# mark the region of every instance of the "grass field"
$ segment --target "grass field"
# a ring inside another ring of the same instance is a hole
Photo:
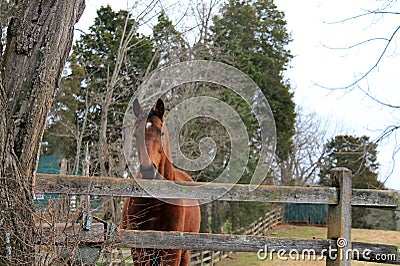
[[[219,266],[253,266],[270,265],[285,266],[289,265],[304,266],[309,265],[314,266],[321,266],[325,265],[325,260],[315,261],[305,261],[287,260],[280,260],[277,256],[273,256],[272,260],[268,259],[263,261],[259,260],[256,253],[235,253],[230,257],[216,264]],[[272,237],[303,238],[312,239],[326,239],[327,229],[323,227],[299,226],[287,225],[283,225],[275,228],[271,233]],[[396,231],[369,230],[363,229],[352,229],[352,241],[373,243],[390,244],[396,245],[400,247],[400,232]],[[383,264],[352,261],[352,265],[366,265],[370,266],[387,265],[392,265],[390,264]]]

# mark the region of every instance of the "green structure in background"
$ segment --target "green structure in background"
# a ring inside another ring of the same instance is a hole
[[[318,204],[288,204],[285,206],[284,217],[285,221],[289,223],[316,224],[320,224],[322,225],[327,223],[328,211],[328,205]]]
[[[59,163],[62,158],[63,157],[59,154],[45,155],[42,153],[41,153],[38,166],[37,173],[48,174],[59,174],[59,167],[60,169]]]
[[[63,157],[62,155],[57,153],[49,155],[44,155],[46,154],[41,153],[38,166],[37,173],[44,174],[59,174],[60,162]],[[44,210],[48,206],[50,199],[54,199],[59,198],[59,194],[34,194],[34,202],[37,211]],[[91,197],[90,201],[91,203],[91,210],[97,212],[101,212],[101,207],[103,204],[103,198]],[[76,200],[71,200],[71,210],[75,210],[76,206]]]
[[[45,155],[41,153],[38,166],[37,173],[46,174],[59,174],[59,161],[61,160],[61,156],[59,154]],[[41,210],[45,209],[48,205],[51,198],[57,198],[60,196],[57,194],[35,194],[34,197],[34,203],[36,207],[36,210]]]

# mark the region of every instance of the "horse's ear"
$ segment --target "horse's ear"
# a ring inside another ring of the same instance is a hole
[[[165,111],[164,102],[160,99],[158,99],[156,104],[153,109],[154,114],[156,114],[160,119],[164,119],[163,118]]]
[[[136,117],[138,117],[143,111],[143,110],[140,104],[136,98],[133,103],[133,110]]]

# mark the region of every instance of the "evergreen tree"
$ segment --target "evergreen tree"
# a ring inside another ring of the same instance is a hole
[[[286,22],[284,18],[284,14],[278,10],[275,4],[270,0],[249,0],[245,1],[231,0],[222,7],[221,14],[214,18],[212,45],[221,49],[216,59],[227,63],[233,65],[251,77],[258,85],[266,97],[271,107],[276,122],[278,142],[277,145],[277,157],[280,162],[285,161],[292,150],[292,138],[294,134],[294,129],[295,115],[293,97],[289,84],[285,80],[283,76],[283,72],[287,67],[292,56],[286,47],[290,41],[290,37],[286,29]]]
[[[49,154],[59,153],[67,156],[73,156],[76,151],[76,140],[79,134],[79,125],[75,122],[77,121],[76,112],[81,106],[80,101],[77,97],[78,94],[79,96],[81,83],[85,76],[84,69],[75,63],[71,63],[71,73],[64,76],[61,80],[61,85],[57,92],[56,100],[53,105],[51,112],[47,119],[47,124],[48,128],[45,132],[44,140],[47,144],[42,147],[42,152]],[[75,61],[74,58],[70,58],[70,61]]]
[[[189,48],[181,33],[175,28],[172,22],[168,17],[164,11],[161,11],[158,17],[158,23],[154,26],[153,31],[152,41],[156,51],[157,56],[155,61],[162,65],[170,63],[174,63],[189,60],[186,53]]]
[[[145,74],[153,56],[153,49],[150,39],[137,33],[138,22],[131,18],[129,12],[125,10],[115,12],[109,6],[99,8],[93,25],[89,29],[88,34],[83,34],[73,47],[73,52],[68,61],[69,73],[64,78],[58,94],[57,102],[52,114],[54,120],[50,123],[44,139],[48,142],[50,149],[54,151],[54,147],[63,147],[67,145],[68,149],[63,149],[64,156],[72,162],[70,172],[77,175],[84,159],[91,158],[88,162],[89,168],[85,167],[85,174],[91,175],[112,176],[122,177],[126,170],[126,163],[122,148],[122,127],[124,115],[128,103]],[[104,214],[103,219],[118,223],[120,216],[120,199],[111,199],[105,201],[103,208]],[[62,135],[71,136],[66,142]],[[60,135],[63,129],[65,133]],[[87,148],[89,152],[83,152]]]
[[[377,179],[379,164],[376,162],[377,158],[377,144],[370,141],[368,136],[357,137],[348,135],[340,135],[329,141],[326,145],[326,155],[321,162],[320,177],[320,184],[329,186],[330,174],[330,170],[335,167],[345,167],[351,170],[353,174],[352,183],[352,188],[369,189],[384,189],[384,184]],[[390,224],[388,228],[392,228],[395,223],[393,212],[382,212],[373,209],[357,207],[352,207],[352,227],[359,228],[374,228],[379,227],[383,229],[384,224]],[[374,218],[378,212],[380,216],[385,216],[386,223]]]
[[[326,154],[322,161],[320,173],[320,179],[319,183],[322,185],[329,185],[330,170],[335,167],[345,167],[351,170],[353,174],[353,188],[372,188],[379,189],[383,188],[383,185],[377,178],[379,164],[376,162],[377,158],[377,144],[370,141],[368,136],[357,137],[348,135],[340,135],[329,141],[326,145]]]
[[[238,68],[251,77],[259,86],[271,105],[277,126],[278,144],[277,151],[279,163],[284,162],[291,151],[291,140],[294,130],[294,105],[289,85],[283,78],[283,72],[286,68],[291,56],[286,47],[290,39],[286,31],[286,23],[282,12],[278,11],[272,1],[264,0],[254,0],[242,2],[231,0],[221,10],[220,15],[214,18],[214,25],[205,39],[191,47],[184,39],[184,34],[175,28],[172,22],[164,12],[160,13],[151,38],[132,36],[131,43],[118,73],[119,77],[117,84],[113,84],[111,75],[118,66],[121,38],[127,39],[131,28],[138,27],[138,23],[132,19],[128,19],[128,11],[113,12],[110,7],[101,7],[93,26],[89,28],[89,33],[82,36],[75,45],[69,61],[69,72],[63,80],[59,93],[58,102],[53,111],[46,136],[50,148],[61,145],[67,141],[59,137],[69,131],[72,136],[68,140],[67,157],[74,158],[75,171],[80,163],[80,156],[84,142],[90,145],[92,157],[92,174],[102,174],[111,168],[115,172],[106,174],[115,175],[116,168],[113,161],[118,160],[117,150],[120,146],[120,129],[127,101],[143,78],[148,75],[156,67],[190,59],[210,59],[225,62]],[[180,88],[175,88],[165,96],[166,103],[172,106],[181,100],[194,95],[207,95],[219,98],[233,107],[240,115],[248,130],[251,149],[248,167],[240,183],[248,183],[256,166],[260,147],[259,130],[254,115],[246,104],[236,94],[225,91],[213,84],[186,84]],[[196,144],[204,137],[210,137],[216,142],[218,151],[212,165],[197,173],[191,173],[194,177],[202,175],[202,181],[211,181],[221,173],[229,160],[230,147],[229,136],[218,122],[205,118],[200,118],[188,123],[182,131],[182,150],[188,158],[195,158],[200,154]],[[210,217],[213,222],[209,227],[219,231],[227,221],[236,227],[242,227],[262,215],[266,209],[266,205],[253,206],[237,203],[228,208],[224,205],[213,204],[213,208],[221,210],[218,216]],[[255,210],[250,216],[245,214],[248,208]],[[105,140],[107,152],[103,151]]]
[[[80,158],[82,153],[83,143],[88,143],[92,152],[92,173],[107,175],[107,170],[117,165],[121,155],[115,155],[120,147],[123,116],[128,102],[140,83],[153,56],[152,45],[148,37],[140,37],[136,32],[138,26],[136,21],[129,17],[128,11],[123,10],[116,12],[109,6],[99,8],[93,25],[89,29],[89,33],[83,34],[73,47],[73,52],[68,61],[67,72],[62,81],[58,94],[57,101],[53,108],[44,140],[48,142],[50,151],[64,147],[61,151],[68,159],[74,159],[73,167],[75,175],[80,163]],[[66,140],[69,145],[64,145]]]
[[[283,73],[286,69],[291,58],[290,52],[286,47],[290,41],[290,37],[286,29],[286,23],[283,13],[279,11],[271,0],[231,0],[222,7],[219,15],[214,17],[208,44],[211,53],[210,57],[234,66],[242,71],[255,81],[266,97],[271,107],[276,124],[277,134],[277,163],[283,166],[292,150],[292,138],[294,134],[294,127],[295,117],[293,97],[289,84],[283,77]],[[246,124],[251,142],[251,151],[249,155],[249,162],[248,169],[240,182],[248,183],[258,159],[257,151],[261,146],[257,124],[251,111],[238,101],[238,97],[230,93],[223,93],[224,101],[233,106],[238,112]],[[229,221],[233,228],[245,227],[255,219],[263,215],[267,209],[268,204],[242,203],[229,203],[230,207],[225,209],[225,221]],[[253,210],[249,216],[248,209]],[[211,227],[217,228],[223,225]]]

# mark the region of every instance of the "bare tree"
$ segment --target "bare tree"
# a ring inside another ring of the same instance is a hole
[[[313,183],[316,181],[320,161],[325,154],[325,150],[324,146],[326,141],[329,137],[328,135],[329,121],[321,118],[315,113],[306,113],[301,107],[297,107],[297,117],[295,127],[296,132],[293,139],[294,147],[294,151],[291,157],[290,162],[292,171],[292,175],[297,185],[303,185]]]
[[[295,134],[293,138],[293,151],[290,155],[287,161],[283,164],[275,166],[275,178],[279,178],[281,183],[287,185],[295,185],[302,186],[315,183],[317,178],[321,160],[325,154],[325,142],[334,134],[330,132],[330,121],[319,117],[316,113],[312,112],[307,113],[303,108],[297,107],[296,113]],[[332,130],[333,133],[336,130]]]
[[[191,3],[191,8],[194,15],[199,33],[197,42],[199,43],[203,43],[205,42],[209,39],[209,35],[210,27],[212,23],[212,19],[215,14],[215,10],[216,8],[220,3],[219,1],[215,0],[206,1],[204,0],[196,0]]]
[[[84,0],[64,1],[58,0],[47,2],[31,0],[33,1],[18,1],[15,12],[8,25],[6,47],[1,57],[0,82],[0,209],[0,265],[34,265],[35,239],[33,195],[34,175],[38,162],[39,150],[47,115],[54,99],[56,87],[59,83],[61,73],[72,44],[73,26],[79,20],[84,8]]]
[[[116,169],[110,166],[114,149],[110,146],[107,134],[107,131],[110,125],[108,119],[110,110],[113,104],[114,105],[119,103],[114,100],[116,98],[115,91],[118,87],[123,87],[123,83],[124,77],[120,75],[122,66],[126,63],[125,61],[128,51],[131,47],[133,38],[137,35],[137,25],[133,26],[130,30],[127,30],[128,19],[131,19],[129,15],[126,18],[121,40],[119,46],[115,65],[113,69],[107,66],[108,70],[107,78],[105,86],[105,93],[100,96],[101,112],[99,130],[98,153],[98,162],[100,165],[100,172],[101,176],[111,176],[115,175]],[[122,200],[111,198],[104,203],[104,219],[108,220],[111,219],[115,222],[119,222],[120,212],[121,209],[118,203]],[[125,161],[121,160],[120,165],[115,165],[115,168],[125,170]],[[132,91],[134,88],[129,87],[125,90]],[[120,170],[117,175],[121,176],[122,174]],[[114,147],[120,150],[120,146]],[[114,170],[114,173],[109,171]],[[141,45],[138,43],[134,45]]]
[[[377,57],[371,63],[367,70],[356,76],[356,78],[352,82],[340,87],[330,87],[318,84],[317,85],[326,89],[333,90],[339,90],[343,91],[358,90],[368,99],[376,103],[381,107],[396,110],[400,108],[400,104],[395,102],[389,102],[386,100],[382,100],[382,95],[378,95],[373,93],[367,79],[375,71],[379,69],[386,56],[391,57],[391,48],[396,46],[395,42],[399,35],[400,31],[400,25],[393,25],[393,28],[384,36],[380,31],[378,36],[372,36],[368,38],[344,47],[328,47],[329,49],[348,50],[363,47],[361,46],[374,43],[383,43],[381,50]],[[364,9],[360,14],[330,23],[333,24],[358,23],[360,19],[371,18],[371,25],[377,24],[383,21],[385,17],[398,17],[400,14],[396,5],[398,5],[398,1],[394,0],[386,0],[382,1],[376,1],[378,6],[373,9]],[[400,128],[400,127],[396,121],[392,125],[388,125],[382,132],[380,136],[375,141],[377,143],[390,136],[394,132]],[[400,147],[396,148],[396,153],[400,148]]]

